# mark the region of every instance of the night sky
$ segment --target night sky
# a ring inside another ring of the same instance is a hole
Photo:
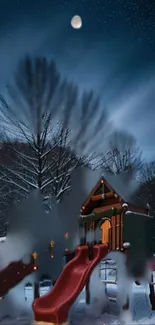
[[[107,107],[116,126],[125,128],[136,136],[145,153],[147,159],[155,158],[155,146],[154,142],[155,134],[155,23],[155,2],[151,0],[63,0],[0,0],[0,91],[3,92],[6,82],[10,80],[19,58],[26,53],[31,53],[56,59],[59,68],[63,75],[78,83],[80,88],[92,88],[101,96],[102,102],[101,108]],[[84,24],[80,30],[74,30],[69,23],[74,14],[81,15]]]

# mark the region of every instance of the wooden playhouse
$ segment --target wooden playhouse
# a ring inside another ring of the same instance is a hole
[[[114,179],[114,177],[108,175],[108,180],[103,177],[98,181],[88,197],[83,203],[81,209],[81,213],[79,221],[81,245],[88,243],[87,240],[87,236],[88,232],[92,234],[91,244],[100,243],[108,243],[109,247],[109,250],[118,250],[123,251],[125,246],[126,245],[130,246],[129,253],[129,263],[133,272],[137,272],[140,273],[142,269],[142,265],[148,257],[152,256],[153,248],[150,235],[152,227],[152,218],[149,214],[149,210],[141,204],[141,207],[134,203],[136,200],[128,196],[123,188],[118,188],[117,183]],[[99,239],[96,235],[99,229],[100,237]]]

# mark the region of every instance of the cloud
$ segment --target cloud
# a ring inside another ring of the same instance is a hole
[[[111,119],[115,122],[116,127],[126,128],[138,137],[139,142],[145,152],[148,160],[154,157],[153,149],[154,125],[154,101],[155,97],[153,89],[154,75],[154,60],[151,51],[144,51],[144,45],[136,40],[131,42],[127,32],[123,31],[117,34],[112,26],[110,31],[101,35],[101,29],[97,33],[93,35],[93,28],[88,29],[88,21],[86,16],[84,22],[84,27],[79,31],[73,30],[70,25],[70,19],[73,13],[73,7],[68,10],[59,10],[51,5],[47,5],[49,1],[45,1],[44,6],[35,8],[27,0],[27,6],[24,6],[26,13],[22,12],[18,13],[18,18],[15,14],[15,8],[12,7],[14,23],[10,24],[5,25],[1,32],[0,37],[1,58],[0,65],[0,88],[3,92],[6,81],[9,81],[19,59],[27,52],[37,55],[45,55],[50,59],[55,57],[58,64],[58,67],[63,74],[78,84],[81,90],[84,88],[88,89],[93,88],[101,97],[101,109],[106,106],[111,115]],[[17,19],[17,24],[15,24],[15,19]],[[143,131],[145,128],[145,137]]]

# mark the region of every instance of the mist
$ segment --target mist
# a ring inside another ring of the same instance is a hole
[[[105,292],[105,284],[101,282],[101,280],[99,276],[100,264],[98,264],[96,268],[93,271],[90,278],[90,305],[86,305],[85,308],[85,312],[86,314],[89,318],[94,320],[100,317],[102,314],[104,307],[106,307],[108,300],[108,298]]]
[[[28,199],[24,199],[18,204],[12,207],[8,214],[9,226],[8,233],[6,241],[1,245],[2,249],[0,253],[2,263],[1,267],[6,266],[11,261],[17,260],[24,257],[26,254],[30,254],[35,251],[39,253],[37,262],[39,267],[38,276],[39,277],[43,274],[47,274],[47,268],[50,276],[54,280],[58,277],[62,269],[63,257],[65,249],[72,250],[79,244],[79,232],[78,225],[80,210],[82,203],[88,196],[94,185],[98,180],[99,176],[99,172],[93,172],[86,168],[79,168],[72,173],[71,178],[71,191],[68,196],[67,194],[58,205],[53,197],[52,202],[53,208],[50,213],[45,213],[41,194],[38,189],[34,191],[29,195]],[[52,239],[55,243],[53,251],[54,258],[50,259],[50,254],[47,247]],[[64,236],[68,232],[69,236],[66,240]]]
[[[118,34],[114,26],[118,23],[113,21],[113,28],[108,28],[108,34],[106,33],[107,25],[105,25],[105,33],[101,36],[101,31],[95,32],[95,24],[90,24],[91,20],[88,14],[84,23],[82,31],[77,33],[70,27],[70,19],[76,6],[73,4],[69,6],[67,12],[60,7],[59,10],[46,0],[42,9],[42,4],[32,7],[28,0],[25,4],[24,9],[18,7],[16,1],[11,12],[11,20],[8,11],[6,20],[2,27],[0,36],[1,52],[1,61],[0,92],[5,93],[5,86],[8,81],[12,80],[17,62],[28,52],[34,56],[39,55],[47,57],[49,59],[55,59],[63,76],[74,82],[78,85],[80,92],[84,89],[94,89],[95,93],[101,97],[101,105],[100,110],[107,109],[110,115],[110,119],[114,122],[114,127],[120,128],[125,127],[136,136],[148,160],[154,158],[153,142],[154,134],[154,128],[153,124],[154,116],[154,51],[145,52],[143,43],[132,38],[131,31],[126,20],[126,31],[121,29]],[[103,134],[101,129],[101,135],[98,139],[98,143],[103,142]],[[4,16],[3,11],[8,9],[3,5],[1,12],[2,20]],[[9,48],[12,48],[12,55],[8,57]],[[59,23],[61,20],[61,28]]]
[[[0,245],[0,254],[1,268],[5,267],[10,261],[14,261],[22,258],[24,261],[26,256],[36,251],[38,255],[36,262],[39,268],[39,270],[25,279],[8,293],[6,298],[2,301],[3,305],[1,316],[6,315],[7,306],[9,306],[9,312],[12,316],[30,312],[29,306],[25,304],[24,295],[24,287],[27,282],[31,282],[38,281],[42,275],[48,274],[53,281],[57,279],[63,268],[63,258],[65,249],[72,250],[80,243],[78,223],[81,206],[90,193],[90,192],[102,175],[102,170],[92,171],[87,168],[80,167],[73,172],[71,178],[71,191],[58,205],[53,197],[53,208],[50,214],[45,213],[41,193],[37,190],[33,191],[27,199],[23,200],[9,211],[9,229],[5,242]],[[111,252],[105,257],[115,260],[118,268],[118,286],[117,299],[121,311],[123,305],[126,301],[126,295],[129,294],[132,302],[131,283],[131,279],[128,277],[125,263],[126,259],[123,253],[117,252]],[[99,265],[93,272],[90,285],[92,298],[91,303],[92,308],[86,307],[85,314],[90,318],[96,319],[100,316],[107,302],[107,298],[104,291],[105,285],[100,286],[99,272]],[[127,313],[124,312],[120,314],[120,319],[132,319],[132,310]],[[51,259],[50,253],[48,247],[51,240],[55,242],[53,250],[53,258]],[[68,240],[63,236],[68,232]],[[88,241],[92,241],[88,232]],[[118,178],[114,176],[115,182]]]

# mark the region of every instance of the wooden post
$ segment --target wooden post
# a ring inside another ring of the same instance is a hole
[[[93,243],[87,243],[89,252],[89,260],[93,260]]]
[[[97,226],[96,228],[96,223],[94,221],[94,245],[98,244],[97,243],[96,232]]]
[[[39,286],[38,282],[35,282],[34,285],[34,299],[41,297],[40,296],[39,290]]]
[[[105,261],[105,280],[106,282],[107,280],[107,261]],[[107,285],[105,281],[105,291],[106,296],[108,296],[108,294]]]
[[[89,259],[92,260],[93,260],[93,255],[94,251],[93,253],[94,239],[94,227],[92,223],[90,224],[89,225],[88,231],[91,233],[91,241],[88,243],[87,243],[89,251]]]
[[[129,310],[129,305],[130,307],[129,300],[129,296],[127,294],[126,302],[123,306],[123,310]]]
[[[126,266],[128,270],[129,255],[130,244],[128,243],[124,243],[123,245],[125,256],[126,254]],[[123,307],[123,310],[129,310],[130,305],[129,296],[130,295],[127,295],[126,300],[126,302]]]
[[[153,272],[151,275],[151,282],[149,285],[150,290],[150,294],[149,295],[150,301],[152,308],[152,310],[155,310],[155,298],[154,285],[152,283],[154,282],[153,279]]]
[[[92,226],[92,233],[93,239],[92,237],[93,245],[95,245],[95,223],[93,221]]]
[[[85,298],[87,306],[89,303],[90,305],[90,280],[89,278],[86,284],[86,290],[85,288],[86,292],[86,300]]]
[[[85,236],[85,230],[84,225],[83,225],[79,223],[79,232],[80,242],[80,246],[84,245],[84,242],[85,238],[84,240]]]
[[[87,231],[87,224],[88,223],[84,224],[84,240],[83,245],[86,245],[86,241]]]

